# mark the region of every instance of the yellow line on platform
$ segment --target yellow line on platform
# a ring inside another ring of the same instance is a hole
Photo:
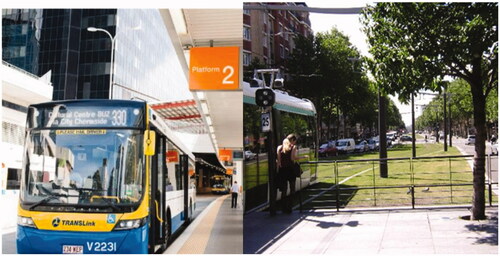
[[[215,204],[204,217],[199,224],[193,231],[191,236],[177,253],[180,254],[204,254],[204,252],[208,243],[213,226],[221,206],[223,202],[229,195],[228,195],[217,198]]]

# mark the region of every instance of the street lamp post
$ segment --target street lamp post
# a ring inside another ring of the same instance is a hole
[[[92,27],[88,27],[87,30],[87,31],[92,32],[102,32],[106,33],[109,37],[111,41],[111,54],[110,69],[110,73],[109,92],[109,99],[112,99],[113,92],[114,76],[113,72],[114,70],[114,53],[115,39],[107,30],[99,28]]]

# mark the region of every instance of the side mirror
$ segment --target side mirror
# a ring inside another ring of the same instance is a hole
[[[155,154],[155,147],[156,143],[155,142],[155,138],[156,136],[155,131],[151,130],[146,130],[144,134],[144,154],[147,156],[151,156]]]

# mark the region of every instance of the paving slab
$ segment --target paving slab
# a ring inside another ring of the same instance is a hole
[[[338,255],[342,253],[369,254],[492,254],[498,255],[498,207],[490,207],[486,209],[489,220],[477,221],[462,220],[460,216],[471,215],[466,208],[399,210],[365,211],[347,212],[295,212],[291,214],[278,214],[272,217],[266,212],[255,212],[244,216],[244,253],[289,254],[321,254]]]

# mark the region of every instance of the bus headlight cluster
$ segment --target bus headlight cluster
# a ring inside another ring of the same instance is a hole
[[[23,226],[32,227],[36,227],[33,220],[29,217],[26,217],[18,216],[18,225]]]
[[[142,226],[146,221],[146,218],[141,218],[143,219],[125,220],[120,220],[116,225],[114,229],[115,230],[125,230],[138,228]]]

